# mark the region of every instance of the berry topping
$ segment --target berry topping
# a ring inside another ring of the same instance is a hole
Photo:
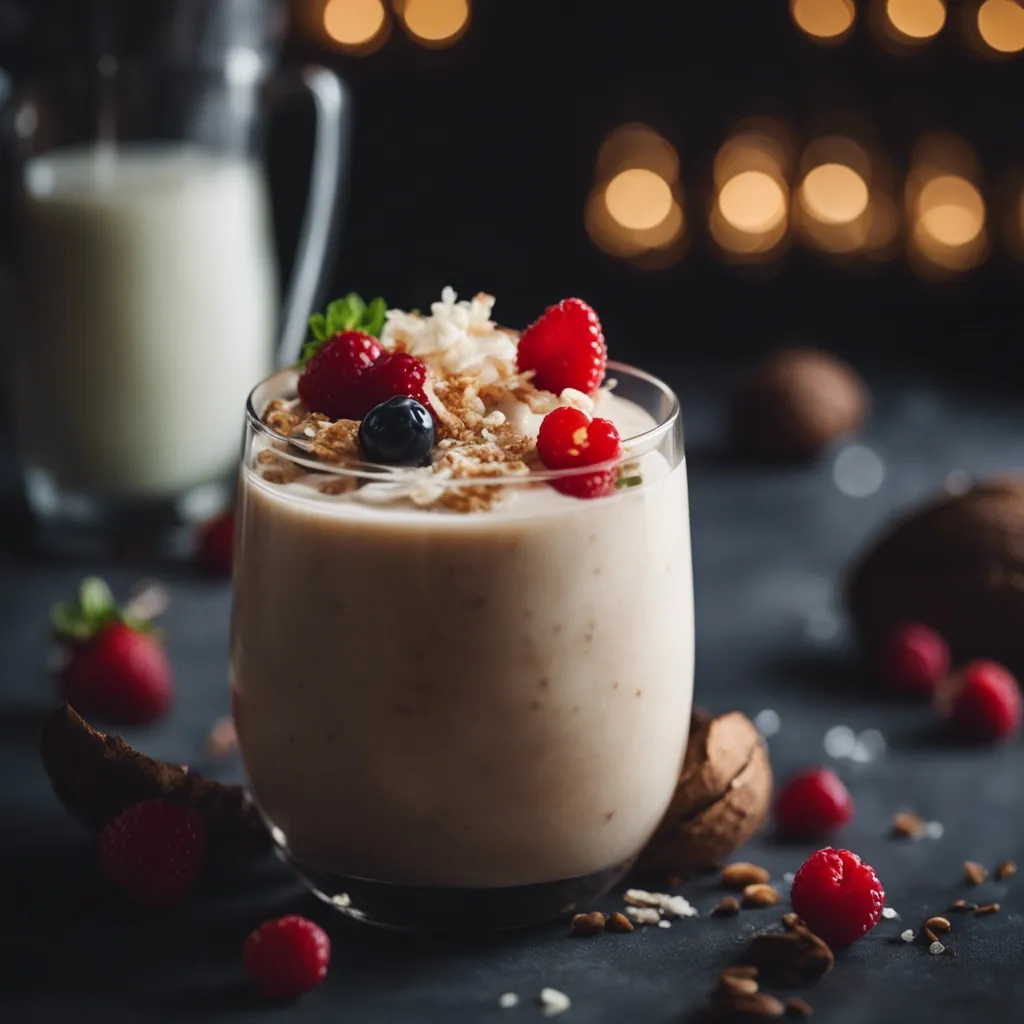
[[[563,405],[544,417],[538,432],[537,443],[538,456],[545,467],[554,470],[569,469],[608,462],[617,458],[621,451],[621,443],[617,429],[611,421],[599,418],[591,420],[582,410]],[[614,467],[589,474],[569,476],[551,481],[552,486],[563,494],[584,499],[606,496],[614,492],[616,484],[616,472]]]
[[[298,383],[298,395],[310,411],[322,413],[333,419],[360,419],[368,407],[365,397],[364,375],[381,358],[382,350],[374,338],[362,332],[349,330],[341,332],[329,340],[309,357]]]
[[[1007,669],[993,661],[979,660],[967,664],[957,675],[952,693],[948,700],[949,727],[961,738],[978,742],[993,742],[1011,737],[1020,731],[1022,715],[1022,697],[1017,681]]]
[[[143,724],[157,719],[168,710],[174,695],[172,670],[163,648],[148,622],[117,606],[105,581],[89,577],[81,585],[77,602],[60,603],[52,609],[51,620],[57,640],[62,645],[65,661],[59,673],[59,682],[65,699],[81,713],[97,715],[109,721],[127,724]]]
[[[246,973],[254,987],[267,999],[284,999],[295,998],[311,990],[321,983],[326,976],[330,958],[330,941],[325,932],[311,920],[298,915],[289,915],[266,921],[248,936],[243,947],[243,963]]]
[[[809,837],[816,836],[841,827],[852,819],[854,811],[852,799],[847,789],[833,771],[823,768],[814,768],[796,775],[782,788],[777,797],[775,814],[778,827],[784,833],[791,836]]]
[[[535,371],[533,381],[536,387],[559,394],[566,388],[572,388],[588,394],[596,390],[603,380],[607,362],[607,349],[600,322],[593,309],[579,298],[568,298],[549,308],[522,333],[518,346],[517,365],[519,372]]]
[[[105,826],[99,837],[100,866],[105,875],[134,903],[149,908],[166,908],[181,902],[196,878],[201,867],[205,845],[205,830],[200,814],[188,807],[154,799],[130,805]]]
[[[852,852],[829,847],[813,853],[799,869],[792,884],[791,897],[793,909],[814,933],[834,948],[847,945],[862,937],[876,925],[881,916],[885,893],[873,869]]]
[[[427,409],[420,402],[403,395],[389,399],[371,409],[363,419],[359,429],[359,442],[365,458],[369,461],[395,465],[421,466],[429,455],[434,443],[435,435],[434,423]]]
[[[888,637],[881,651],[881,670],[885,682],[895,690],[922,695],[931,694],[948,673],[950,664],[950,654],[948,646],[942,637],[928,626],[916,623],[911,623],[898,628]]]
[[[350,418],[361,419],[374,407],[395,396],[406,396],[414,399],[428,410],[431,406],[424,389],[427,378],[427,368],[424,362],[406,353],[399,352],[382,356],[367,374],[363,382],[361,414]]]
[[[230,510],[208,521],[198,529],[196,557],[202,569],[211,576],[227,578],[231,575],[232,567],[235,520],[234,511]]]

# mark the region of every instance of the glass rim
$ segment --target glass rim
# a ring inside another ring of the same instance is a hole
[[[681,417],[681,403],[673,389],[657,376],[625,363],[610,360],[607,364],[607,380],[628,377],[647,384],[669,401],[668,411],[653,427],[624,439],[622,452],[614,459],[591,465],[562,469],[531,470],[528,474],[505,474],[500,476],[439,479],[434,483],[438,488],[455,489],[471,486],[520,486],[582,476],[628,464],[655,449],[679,424]],[[246,400],[246,418],[248,426],[254,433],[287,445],[290,450],[274,449],[279,456],[314,471],[376,483],[398,484],[415,480],[424,467],[391,467],[379,464],[359,462],[340,465],[320,460],[311,454],[304,456],[292,438],[274,430],[264,423],[256,409],[255,398],[258,392],[277,379],[297,372],[293,367],[284,367],[264,378],[250,390]],[[267,401],[283,396],[271,393]]]

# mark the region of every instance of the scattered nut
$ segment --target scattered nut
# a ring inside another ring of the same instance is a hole
[[[933,955],[938,955],[945,952],[946,948],[942,943],[936,940],[931,942],[929,946],[929,953]]]
[[[996,880],[1001,881],[1011,877],[1016,874],[1016,866],[1014,862],[1009,860],[1001,863],[997,866],[994,872],[994,876]]]
[[[975,916],[985,916],[999,912],[1000,908],[1000,903],[991,903],[986,905],[976,907],[973,912]]]
[[[751,979],[756,979],[759,973],[757,968],[751,965],[731,965],[723,970],[720,976],[727,975],[734,978]]]
[[[570,929],[572,934],[580,936],[593,936],[604,930],[606,921],[604,914],[598,911],[576,914],[572,919]]]
[[[969,884],[974,885],[978,885],[985,881],[988,875],[987,869],[977,862],[969,861],[965,861],[963,867],[965,881]]]
[[[951,924],[948,919],[940,916],[934,916],[925,921],[925,927],[929,928],[933,932],[941,934],[950,932],[951,928]]]
[[[718,917],[732,916],[738,913],[741,908],[740,902],[734,897],[729,896],[722,899],[711,912],[711,916]]]
[[[721,991],[726,991],[738,995],[752,995],[759,990],[758,982],[754,978],[737,976],[724,971],[720,976],[718,984]]]
[[[804,999],[797,997],[792,997],[785,1003],[785,1009],[788,1014],[807,1017],[813,1015],[813,1008]]]
[[[894,837],[917,839],[923,837],[927,830],[927,822],[912,812],[901,812],[894,815],[892,823],[892,833]]]
[[[215,758],[220,759],[230,756],[237,748],[237,736],[233,719],[227,715],[216,722],[207,736],[205,742],[206,753]]]
[[[746,886],[743,891],[744,904],[750,907],[765,907],[777,904],[780,898],[778,892],[771,885],[755,884]]]
[[[770,879],[770,873],[762,867],[748,862],[735,862],[722,869],[720,876],[720,882],[723,887],[742,890],[751,885],[768,883]]]
[[[789,931],[777,932],[764,932],[754,936],[747,948],[743,959],[759,968],[759,977],[769,982],[785,986],[796,986],[813,982],[833,969],[834,957],[831,950],[825,942],[805,927],[798,926]]]
[[[788,912],[782,916],[782,923],[787,930],[798,930],[802,928],[806,928],[804,921],[795,912]]]
[[[621,933],[634,932],[634,926],[627,916],[620,912],[614,912],[609,917],[606,923],[606,928],[610,931]]]
[[[977,908],[977,904],[971,903],[962,899],[957,899],[947,912],[966,913],[976,912]]]

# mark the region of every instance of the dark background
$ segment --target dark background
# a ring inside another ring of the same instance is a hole
[[[355,96],[356,118],[350,198],[335,276],[336,289],[383,295],[395,306],[424,306],[449,282],[465,295],[482,289],[497,295],[499,320],[521,326],[549,302],[578,293],[599,309],[615,355],[659,368],[672,361],[735,360],[799,337],[845,353],[858,363],[882,360],[975,383],[1018,386],[1024,378],[1018,357],[1023,267],[1001,237],[1024,154],[1024,58],[986,59],[970,50],[962,26],[972,5],[955,0],[940,36],[907,55],[889,53],[868,30],[869,2],[860,2],[853,36],[838,46],[818,46],[794,25],[785,0],[680,3],[667,0],[476,0],[468,33],[450,49],[426,50],[396,26],[380,51],[363,57],[344,54],[322,33],[318,0],[293,0],[286,59],[323,61],[342,73]],[[713,155],[739,120],[760,114],[781,120],[798,146],[824,131],[852,126],[892,163],[898,195],[912,147],[926,131],[952,130],[974,148],[981,166],[992,251],[982,266],[937,284],[919,280],[900,250],[889,261],[838,264],[795,243],[766,267],[729,266],[718,256],[706,229]],[[600,143],[617,124],[644,120],[672,142],[681,156],[688,252],[674,267],[654,272],[604,254],[587,238],[582,215]],[[276,125],[269,139],[282,251],[290,251],[303,203],[309,124],[295,109]],[[8,0],[0,18],[1,63],[20,73],[42,68],[32,46],[31,14],[53,26],[52,1]]]

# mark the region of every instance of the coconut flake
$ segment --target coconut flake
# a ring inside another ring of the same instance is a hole
[[[498,1004],[501,1009],[510,1009],[518,1005],[519,1001],[519,998],[517,994],[512,992],[508,992],[503,994],[499,997]]]
[[[540,994],[539,999],[543,1008],[544,1016],[549,1017],[563,1013],[571,1007],[571,1000],[566,994],[550,987],[545,987]]]

